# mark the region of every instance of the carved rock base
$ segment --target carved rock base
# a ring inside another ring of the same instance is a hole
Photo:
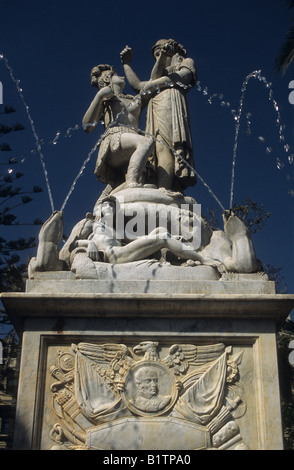
[[[27,292],[2,294],[2,301],[15,323],[22,338],[22,352],[14,445],[15,449],[106,450],[135,450],[139,449],[166,450],[246,450],[279,449],[283,447],[276,348],[276,328],[286,317],[293,307],[293,296],[270,294],[201,295],[193,294],[170,295],[160,294],[55,294]]]

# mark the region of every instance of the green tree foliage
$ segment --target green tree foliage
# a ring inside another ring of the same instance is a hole
[[[289,363],[289,355],[290,351],[289,346],[290,342],[294,340],[294,323],[288,319],[284,324],[278,333],[277,337],[280,383],[282,406],[282,414],[284,434],[284,445],[286,450],[294,450],[294,366]]]
[[[24,289],[23,276],[27,269],[26,263],[21,262],[20,253],[32,247],[36,246],[35,238],[31,237],[25,238],[21,237],[17,237],[17,228],[21,225],[41,224],[43,222],[37,219],[30,224],[26,223],[20,223],[15,212],[16,208],[32,201],[32,195],[41,192],[42,188],[36,185],[32,189],[24,190],[19,182],[24,174],[17,170],[19,164],[16,158],[10,156],[11,148],[9,143],[1,141],[0,146],[0,226],[15,226],[14,230],[15,238],[8,240],[0,236],[0,291],[20,291]],[[24,129],[23,125],[19,123],[8,125],[4,123],[0,123],[0,139],[12,133],[20,131]],[[6,106],[1,114],[6,115],[15,112],[12,107]],[[10,323],[4,311],[0,315],[0,322],[5,323]]]
[[[285,38],[274,64],[276,73],[280,73],[285,74],[290,66],[294,59],[294,22],[292,18],[292,25],[289,30]],[[288,8],[292,11],[294,8],[294,0],[288,0]]]
[[[265,226],[266,220],[270,217],[271,213],[267,212],[263,204],[256,202],[250,198],[249,198],[238,204],[236,202],[231,210],[238,218],[244,222],[248,229],[251,234],[257,233]],[[211,208],[207,210],[207,215],[204,217],[213,230],[220,230],[223,225],[222,217],[218,208]]]

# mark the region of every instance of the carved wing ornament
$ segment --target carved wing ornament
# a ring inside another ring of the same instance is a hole
[[[180,345],[176,344],[171,347],[168,355],[162,360],[168,367],[173,369],[174,374],[178,375],[179,374],[184,373],[188,370],[189,366],[198,366],[208,364],[215,359],[226,350],[224,344],[221,343],[216,345],[208,346]]]
[[[241,399],[242,389],[239,383],[239,366],[242,361],[243,351],[232,354],[232,348],[220,343],[212,345],[172,344],[169,348],[154,341],[144,341],[133,347],[114,343],[99,344],[85,343],[73,344],[69,350],[58,352],[57,364],[51,367],[50,372],[56,381],[51,385],[53,409],[59,420],[52,428],[52,439],[66,447],[74,448],[78,447],[91,448],[90,440],[111,423],[118,425],[127,417],[143,425],[145,421],[161,418],[160,424],[166,420],[170,423],[176,420],[184,425],[189,423],[208,435],[212,446],[213,436],[228,420],[233,420],[234,411],[240,404],[244,414],[245,406]],[[162,358],[160,351],[166,351]]]

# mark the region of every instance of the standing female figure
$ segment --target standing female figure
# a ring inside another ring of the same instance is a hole
[[[153,143],[152,139],[138,133],[139,118],[144,102],[144,97],[124,94],[125,78],[118,76],[113,67],[109,65],[99,65],[91,70],[91,85],[99,89],[83,118],[83,126],[86,132],[91,133],[101,119],[106,129],[101,142],[95,169],[96,177],[102,182],[109,185],[113,189],[123,184],[125,188],[140,186],[144,169],[148,158],[152,154]]]
[[[141,82],[131,67],[132,51],[128,46],[121,52],[121,59],[124,65],[125,74],[132,88],[139,92],[154,91],[156,85],[158,93],[153,93],[148,105],[146,127],[146,132],[156,138],[153,160],[157,176],[158,186],[168,189],[181,190],[196,184],[196,174],[194,170],[192,140],[190,128],[190,120],[188,107],[186,99],[186,95],[189,90],[197,81],[197,73],[193,59],[188,58],[184,47],[171,39],[167,40],[161,39],[153,46],[152,53],[156,62],[151,73],[149,82]]]

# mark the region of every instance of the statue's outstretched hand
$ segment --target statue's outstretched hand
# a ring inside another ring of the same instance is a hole
[[[120,55],[121,59],[121,60],[123,64],[130,64],[133,58],[133,51],[131,47],[127,46],[121,51]]]

